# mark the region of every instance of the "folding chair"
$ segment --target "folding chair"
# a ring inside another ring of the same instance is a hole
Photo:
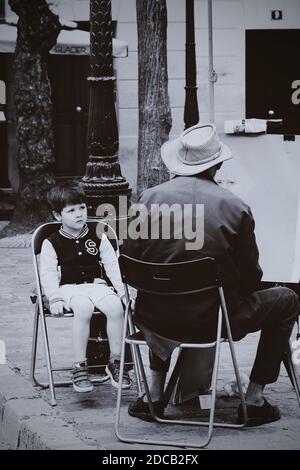
[[[245,426],[247,419],[246,404],[235,354],[229,320],[221,280],[218,274],[215,260],[211,258],[206,258],[184,262],[166,264],[142,262],[124,255],[120,255],[119,262],[123,281],[125,285],[127,300],[125,315],[121,360],[120,380],[118,391],[115,430],[116,437],[121,441],[147,444],[202,448],[208,445],[211,439],[214,427],[235,428],[241,428]],[[214,290],[220,301],[215,339],[208,343],[180,343],[179,348],[179,355],[164,394],[164,404],[167,404],[178,378],[185,349],[194,348],[215,348],[214,364],[212,376],[211,395],[211,406],[208,422],[162,418],[155,416],[140,350],[140,345],[147,345],[142,333],[137,331],[133,323],[130,298],[129,298],[127,284],[142,292],[159,296],[169,296],[186,295],[203,292],[209,290]],[[141,393],[143,383],[152,416],[159,423],[179,424],[195,426],[208,426],[208,433],[206,439],[199,443],[178,441],[170,441],[154,439],[131,438],[120,433],[120,416],[122,392],[121,386],[123,377],[125,344],[131,344],[134,352],[133,359],[137,361],[136,367],[138,392]],[[237,383],[242,405],[244,420],[243,424],[225,423],[218,423],[214,421],[220,350],[220,344],[228,340]],[[225,321],[227,332],[227,340],[221,337],[223,317]]]
[[[50,389],[50,402],[53,407],[57,404],[55,393],[55,387],[67,386],[72,384],[72,380],[58,381],[54,381],[53,372],[72,370],[70,367],[60,367],[55,369],[52,367],[46,320],[47,317],[60,318],[73,317],[73,312],[67,312],[61,317],[53,317],[45,304],[45,299],[42,292],[42,288],[40,279],[39,264],[39,257],[43,241],[58,229],[61,224],[58,222],[51,222],[42,225],[36,229],[33,235],[31,244],[36,284],[36,296],[32,297],[32,300],[35,305],[33,332],[33,336],[30,371],[30,380],[33,385]],[[39,320],[41,323],[42,334],[45,352],[45,356],[48,379],[47,383],[39,382],[35,375],[37,348],[37,344],[39,328]],[[93,219],[88,221],[88,225],[97,227],[97,224],[102,224],[101,231],[105,230],[116,252],[116,256],[119,256],[119,250],[117,234],[113,230],[106,222]],[[110,378],[106,375],[97,378],[93,378],[92,382],[98,384],[106,381]],[[101,311],[95,309],[94,314],[103,315]],[[100,337],[96,339],[99,342],[108,340]],[[102,368],[107,364],[99,364],[97,368]],[[95,364],[91,369],[95,369]]]
[[[292,358],[292,347],[291,340],[289,340],[288,348],[287,349],[283,357],[283,362],[292,385],[294,388],[299,407],[300,407],[300,386],[299,375],[294,365]],[[300,338],[299,319],[300,318],[297,318],[297,333],[296,338],[297,342]]]

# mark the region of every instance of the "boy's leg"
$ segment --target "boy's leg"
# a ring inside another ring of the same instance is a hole
[[[124,310],[120,299],[116,294],[111,294],[99,299],[95,303],[96,307],[104,313],[107,319],[107,333],[110,349],[110,361],[106,368],[106,372],[110,376],[112,385],[118,388],[119,379],[122,338],[124,315]],[[122,388],[129,388],[131,384],[130,378],[127,370],[124,367],[122,386]]]
[[[92,301],[88,297],[81,295],[74,295],[70,300],[70,308],[74,311],[73,328],[73,340],[74,362],[80,363],[86,360],[86,352],[90,329],[90,321],[93,314],[94,308]]]
[[[102,299],[98,299],[96,303],[96,307],[106,316],[107,320],[107,334],[109,342],[110,348],[110,355],[111,359],[115,358],[120,360],[121,350],[122,334],[123,326],[124,312],[123,307],[121,301],[117,295],[113,294],[111,295],[107,295]]]
[[[73,387],[76,392],[89,392],[93,390],[93,385],[89,378],[86,360],[86,351],[90,328],[90,321],[94,310],[94,306],[90,299],[86,296],[80,295],[75,295],[71,297],[69,304],[74,313],[73,324],[73,341],[74,361],[72,373],[73,375]]]

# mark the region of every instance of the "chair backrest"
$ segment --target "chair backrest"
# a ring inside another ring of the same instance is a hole
[[[203,291],[219,287],[221,284],[218,274],[217,265],[214,259],[209,257],[182,262],[172,263],[153,263],[141,261],[122,254],[119,258],[119,263],[123,282],[143,292],[160,295],[180,295],[203,292]]]
[[[59,226],[61,225],[60,222],[51,222],[44,224],[37,228],[34,233],[32,239],[32,246],[33,254],[36,255],[40,254],[43,241],[47,238],[53,233],[58,230]],[[103,220],[88,219],[87,222],[89,226],[93,226],[97,229],[98,224],[102,224],[107,229],[105,232],[113,246],[114,250],[118,252],[118,241],[115,233],[111,227]]]
[[[32,240],[32,249],[34,254],[36,255],[40,254],[42,245],[44,240],[50,236],[53,233],[58,230],[58,229],[61,224],[58,222],[51,222],[42,225],[36,229],[33,235]]]

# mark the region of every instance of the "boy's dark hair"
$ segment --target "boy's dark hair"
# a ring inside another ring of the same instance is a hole
[[[86,202],[86,196],[83,187],[80,183],[74,182],[63,182],[55,185],[48,193],[47,197],[52,210],[60,214],[64,208],[68,205],[80,204]]]

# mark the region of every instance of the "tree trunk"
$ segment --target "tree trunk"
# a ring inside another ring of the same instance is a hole
[[[167,15],[166,0],[136,0],[138,35],[138,59],[139,81],[139,128],[138,151],[138,193],[149,187],[159,184],[169,179],[168,173],[161,159],[160,152],[161,145],[168,139],[172,123],[168,91],[167,50]]]
[[[54,157],[53,152],[53,143],[51,89],[47,69],[47,59],[49,50],[54,46],[61,28],[58,17],[51,12],[45,0],[8,0],[12,10],[19,16],[18,27],[18,34],[15,53],[15,99],[14,97],[17,128],[16,136],[17,142],[17,157],[20,179],[20,186],[13,221],[15,223],[32,225],[43,218],[43,212],[46,207],[46,193],[54,183],[53,170]]]

